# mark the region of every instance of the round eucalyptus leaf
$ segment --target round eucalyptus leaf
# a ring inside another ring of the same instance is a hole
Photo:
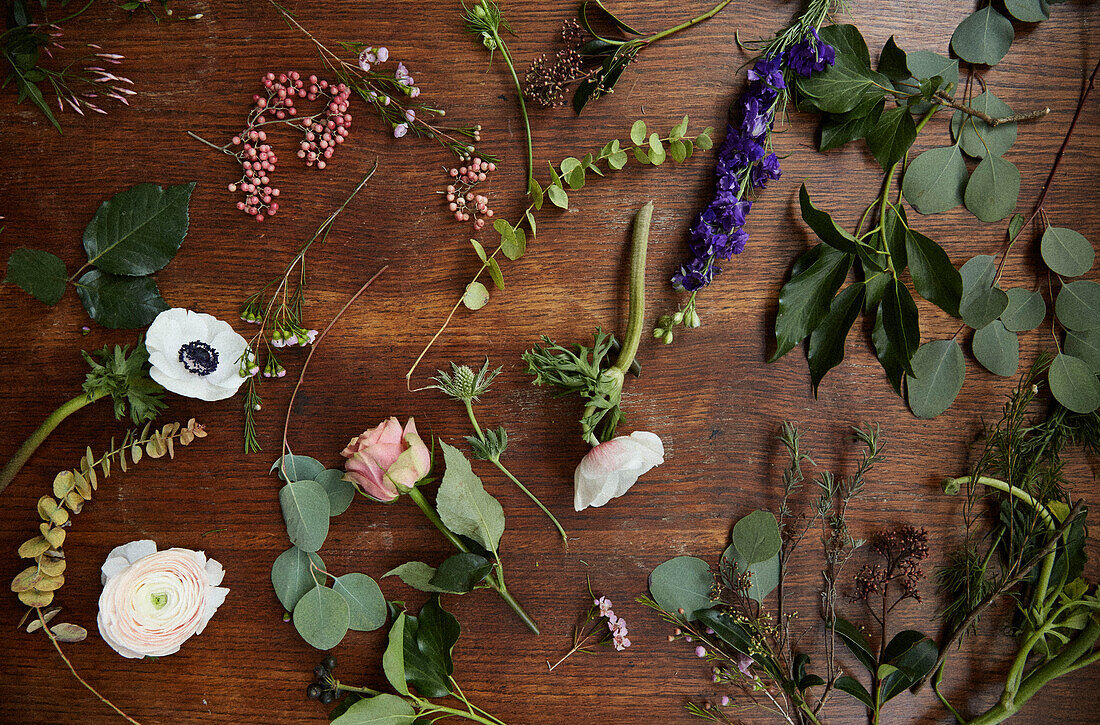
[[[695,619],[698,613],[711,608],[715,603],[711,595],[714,584],[714,578],[709,566],[706,562],[694,557],[680,556],[664,562],[656,567],[650,575],[649,580],[650,593],[657,604],[665,610],[673,614],[678,614],[683,609],[682,617],[688,621]]]
[[[1068,331],[1063,350],[1069,355],[1081,359],[1087,363],[1094,373],[1100,374],[1100,330],[1082,331]]]
[[[341,576],[334,581],[332,589],[343,597],[348,603],[350,615],[348,628],[357,631],[374,631],[386,623],[388,609],[385,598],[375,580],[365,574],[352,572]]]
[[[957,27],[952,36],[951,47],[959,57],[970,63],[986,65],[995,65],[1006,55],[1014,39],[1014,31],[1011,21],[996,11],[990,4],[964,19]]]
[[[952,135],[959,143],[963,152],[972,157],[1001,156],[1014,144],[1017,138],[1017,124],[1013,122],[991,126],[979,118],[966,113],[960,110],[955,112],[950,125]],[[991,92],[986,91],[973,99],[968,105],[972,108],[994,118],[1003,118],[1012,115],[1012,109]]]
[[[323,561],[317,553],[306,552],[296,547],[292,547],[278,556],[272,566],[271,581],[276,594],[285,610],[292,611],[302,596],[316,586],[323,585],[326,580]]]
[[[1016,19],[1022,22],[1034,23],[1043,21],[1050,18],[1050,10],[1047,0],[1004,0],[1006,10]]]
[[[973,352],[978,362],[995,375],[1006,377],[1015,375],[1019,362],[1019,341],[1016,333],[1009,331],[1001,321],[995,320],[990,325],[975,331],[972,343]]]
[[[911,410],[917,417],[927,419],[936,417],[947,409],[954,401],[963,386],[965,375],[965,363],[962,350],[954,340],[934,340],[922,345],[913,356],[912,365],[915,375],[906,376],[909,403]]]
[[[294,545],[308,552],[316,552],[324,542],[329,530],[330,506],[328,495],[324,488],[315,481],[296,481],[285,484],[279,492],[280,504],[288,535]]]
[[[1060,323],[1068,329],[1079,331],[1094,330],[1100,328],[1100,284],[1090,280],[1077,280],[1064,285],[1057,296],[1055,304],[1055,313]]]
[[[963,290],[960,305],[960,312],[965,324],[975,329],[984,328],[1003,313],[1008,305],[1008,296],[1004,291],[993,285],[996,274],[996,261],[991,255],[977,255],[963,264],[959,271],[962,280]]]
[[[1010,215],[1016,206],[1020,188],[1020,172],[1012,163],[999,156],[987,156],[976,167],[967,184],[964,196],[965,205],[976,217],[985,222],[996,222]]]
[[[277,472],[278,477],[284,481],[313,480],[325,470],[325,466],[317,460],[309,456],[290,454],[279,458],[273,463],[269,472]]]
[[[767,561],[779,553],[782,546],[782,537],[775,516],[769,511],[757,510],[739,519],[733,527],[731,539],[738,556],[745,564],[750,565]]]
[[[1059,353],[1051,364],[1049,371],[1049,383],[1051,391],[1057,401],[1069,410],[1078,413],[1089,413],[1100,407],[1100,381],[1095,373],[1085,361],[1064,353]]]
[[[968,171],[961,152],[957,146],[929,149],[916,158],[906,169],[903,184],[903,192],[906,199],[921,214],[937,214],[951,209],[962,203],[968,176]]]
[[[293,610],[293,622],[298,632],[308,644],[320,650],[329,650],[339,644],[349,629],[350,615],[349,605],[343,596],[332,589],[322,586],[317,586],[301,597]]]
[[[469,309],[473,311],[479,310],[489,302],[489,293],[485,285],[480,282],[475,281],[470,283],[467,287],[463,297],[463,304]]]
[[[1012,332],[1022,332],[1032,330],[1039,326],[1043,321],[1046,315],[1046,304],[1041,294],[1024,288],[1011,288],[1006,291],[1008,299],[1008,305],[1000,316],[1000,320],[1004,325],[1006,329]]]
[[[1041,243],[1041,253],[1045,264],[1058,275],[1065,277],[1077,277],[1086,273],[1092,266],[1095,260],[1095,251],[1092,245],[1085,237],[1075,230],[1050,226],[1045,230]]]
[[[330,504],[330,516],[336,516],[342,514],[349,508],[355,497],[355,486],[350,482],[343,480],[344,472],[338,469],[326,469],[315,476],[315,480],[323,487],[328,495]]]

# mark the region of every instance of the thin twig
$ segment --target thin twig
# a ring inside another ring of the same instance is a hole
[[[967,114],[978,118],[991,127],[996,127],[1003,124],[1038,120],[1048,115],[1052,110],[1048,107],[1031,111],[1017,113],[1002,117],[994,117],[980,110],[967,105],[946,94],[938,92],[933,97],[943,105],[953,108]]]

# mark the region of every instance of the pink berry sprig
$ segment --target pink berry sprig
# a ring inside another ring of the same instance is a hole
[[[455,182],[446,187],[445,196],[449,211],[456,221],[463,222],[473,220],[474,229],[480,231],[486,225],[487,219],[493,217],[494,211],[488,206],[489,200],[487,196],[473,191],[477,186],[487,180],[489,174],[496,170],[496,164],[474,157],[467,166],[453,167],[448,170],[448,174]]]

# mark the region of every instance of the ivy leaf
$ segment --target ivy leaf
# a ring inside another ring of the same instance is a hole
[[[969,175],[964,158],[958,146],[952,146],[929,149],[913,160],[906,169],[903,182],[903,193],[907,201],[921,214],[937,214],[954,208],[963,203],[965,189]]]
[[[820,325],[813,330],[810,337],[807,351],[812,388],[816,398],[820,382],[827,373],[843,361],[846,338],[864,303],[866,288],[864,283],[860,282],[850,285],[833,299],[829,312]]]
[[[271,575],[272,585],[281,604],[286,611],[292,611],[303,595],[315,587],[324,585],[326,579],[324,562],[317,553],[304,551],[296,546],[292,547],[278,556],[272,566]]]
[[[911,361],[920,339],[919,318],[915,303],[907,288],[897,278],[893,278],[888,283],[882,302],[883,326],[892,347],[898,351],[898,359],[906,373],[913,374]]]
[[[148,275],[166,266],[176,255],[188,231],[188,203],[196,182],[163,188],[151,183],[138,184],[116,195],[102,204],[85,230],[83,242],[90,263],[99,269],[114,274],[132,276]]]
[[[799,89],[806,95],[809,102],[820,110],[829,113],[844,113],[854,108],[870,96],[882,95],[882,89],[889,87],[890,81],[886,76],[871,70],[868,50],[865,42],[855,25],[831,25],[822,28],[820,32],[821,39],[834,47],[836,54],[835,64],[798,81]]]
[[[1090,280],[1078,280],[1064,285],[1059,292],[1055,302],[1055,313],[1060,323],[1070,330],[1083,331],[1100,329],[1100,284]]]
[[[453,672],[451,652],[460,635],[460,628],[456,619],[439,605],[438,595],[434,595],[426,603],[417,617],[406,616],[403,629],[403,666],[406,682],[417,690],[422,697],[444,697],[451,693],[449,677]]]
[[[1016,206],[1020,188],[1020,173],[1015,165],[999,156],[988,156],[981,161],[972,174],[965,190],[964,199],[967,208],[979,219],[986,222],[996,222],[1010,215]]]
[[[969,16],[961,22],[952,35],[951,47],[958,56],[969,63],[984,65],[995,65],[1006,55],[1014,38],[1014,32],[1011,21],[996,11],[990,4]]]
[[[104,327],[115,329],[130,329],[143,327],[151,323],[159,313],[170,308],[160,293],[155,281],[150,277],[127,277],[110,274],[93,268],[80,277],[76,284],[76,291],[89,316]]]
[[[490,551],[497,551],[505,527],[505,516],[500,503],[492,496],[486,492],[480,479],[473,473],[470,463],[458,449],[440,441],[446,468],[437,496],[436,506],[444,525],[454,533],[471,538]]]
[[[1008,304],[1004,311],[999,318],[1008,331],[1021,332],[1032,330],[1039,326],[1046,317],[1046,304],[1043,298],[1039,293],[1022,288],[1012,288],[1007,290]]]
[[[708,563],[695,557],[681,556],[664,562],[656,567],[651,573],[649,579],[649,590],[655,602],[663,609],[673,614],[678,614],[688,621],[696,619],[700,613],[711,608],[717,602],[710,596],[715,582]]]
[[[842,253],[827,245],[819,244],[804,253],[795,263],[791,278],[780,291],[775,328],[777,349],[768,362],[773,362],[784,356],[816,328],[824,319],[829,312],[833,298],[844,282],[853,262],[852,255]]]
[[[858,108],[845,114],[826,114],[823,119],[818,147],[821,152],[840,147],[846,144],[864,137],[877,122],[885,106],[885,99],[872,99],[871,109],[865,113],[859,113],[863,109]]]
[[[1016,334],[1006,329],[1005,325],[1000,320],[995,320],[987,326],[976,331],[973,338],[972,346],[975,357],[981,365],[994,374],[1004,377],[1014,376],[1019,365],[1019,341]]]
[[[385,598],[376,582],[365,574],[352,572],[336,578],[332,586],[333,590],[339,594],[347,601],[349,608],[349,629],[356,631],[374,631],[386,623],[388,609]]]
[[[965,263],[959,271],[963,287],[960,310],[964,323],[975,329],[981,329],[996,319],[1007,309],[1008,295],[998,287],[992,286],[996,275],[996,263],[991,255],[977,255]]]
[[[15,284],[36,299],[50,306],[56,305],[63,295],[67,284],[67,272],[63,261],[55,255],[45,251],[25,248],[18,248],[8,258],[7,273],[3,281]]]
[[[897,45],[892,35],[881,51],[879,58],[878,70],[893,81],[903,81],[912,76],[908,65],[906,53]]]
[[[389,693],[383,693],[372,697],[360,699],[352,704],[341,714],[332,721],[332,725],[412,725],[418,721],[415,710],[411,704],[403,698]]]
[[[327,537],[329,528],[330,508],[328,494],[322,486],[314,481],[303,480],[287,483],[281,488],[279,494],[280,505],[289,538],[294,545],[309,553],[318,551]]]
[[[959,317],[963,288],[963,282],[960,273],[951,262],[945,250],[938,243],[911,229],[906,232],[906,243],[908,263],[916,291],[925,299],[933,303],[952,316]]]
[[[332,589],[319,585],[303,595],[294,607],[293,620],[296,629],[307,643],[319,650],[328,650],[337,646],[349,630],[350,612],[348,604],[344,597]]]
[[[916,139],[917,132],[913,118],[908,109],[904,107],[897,107],[883,112],[877,122],[868,132],[866,136],[869,149],[885,171],[900,161]]]
[[[893,268],[899,272],[908,266],[907,239],[908,222],[906,213],[903,205],[893,205],[887,201],[887,207],[883,216],[883,225],[886,248],[890,255]]]
[[[984,158],[988,156],[1002,156],[1015,143],[1017,136],[1017,124],[1013,122],[990,126],[984,121],[959,110],[953,115],[950,126],[952,136],[958,141],[962,151],[975,158]],[[1012,115],[1012,109],[991,92],[987,91],[972,99],[969,105],[976,110],[981,111],[994,118],[1003,118]]]
[[[1095,373],[1085,361],[1064,353],[1059,353],[1052,362],[1049,369],[1049,383],[1051,391],[1057,401],[1071,411],[1082,414],[1090,413],[1100,408],[1100,384]]]
[[[910,408],[918,418],[931,419],[941,414],[952,404],[962,388],[965,376],[965,363],[962,351],[954,340],[933,340],[921,346],[913,356],[912,365],[914,374],[907,376],[906,383]]]
[[[439,591],[458,594],[462,594],[472,591],[476,585],[483,581],[493,568],[493,563],[481,555],[470,552],[461,552],[450,557],[444,561],[430,578],[429,584]]]
[[[1041,253],[1045,264],[1057,274],[1063,277],[1077,277],[1083,275],[1092,267],[1095,260],[1095,251],[1092,245],[1085,237],[1075,230],[1050,226],[1046,228],[1041,243]]]

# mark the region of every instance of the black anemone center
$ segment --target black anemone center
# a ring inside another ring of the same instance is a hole
[[[184,366],[187,371],[200,376],[206,376],[212,373],[217,369],[219,359],[218,352],[207,343],[196,340],[183,345],[179,351],[179,360]]]

